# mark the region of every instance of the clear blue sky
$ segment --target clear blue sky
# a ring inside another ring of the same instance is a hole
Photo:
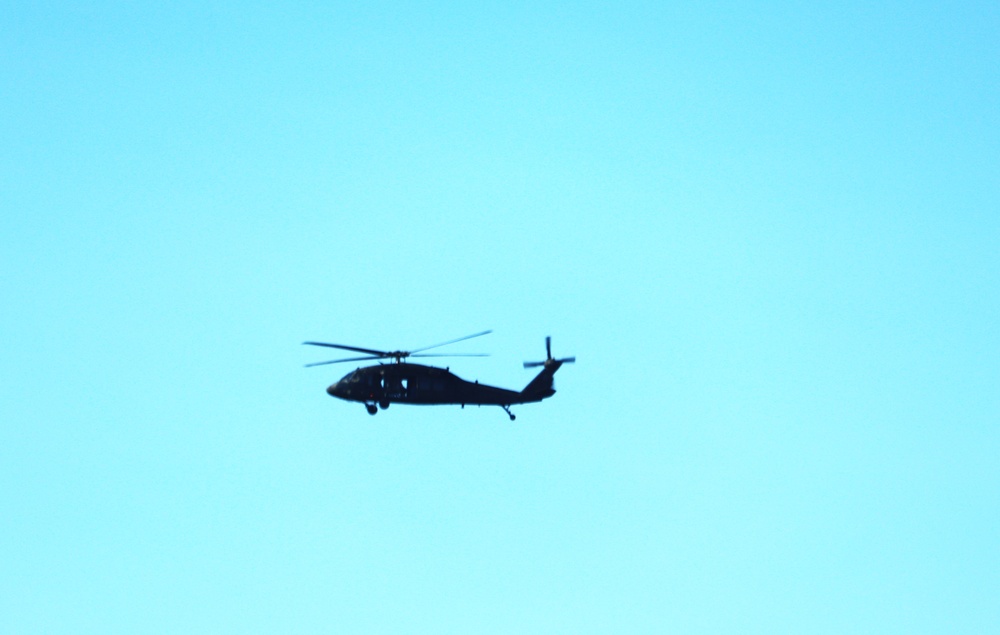
[[[996,2],[662,3],[102,3],[15,2],[0,11],[0,633],[986,633],[1000,625],[1000,9]],[[443,361],[462,377],[519,389],[533,376],[520,362],[541,357],[549,334],[556,354],[579,357],[559,372],[552,400],[515,408],[515,424],[498,409],[392,407],[374,417],[323,392],[351,367],[301,368],[331,356],[300,344],[309,338],[386,349],[422,346],[486,329],[494,334],[450,349],[492,357]]]

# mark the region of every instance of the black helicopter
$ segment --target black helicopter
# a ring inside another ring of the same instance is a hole
[[[394,363],[360,367],[327,388],[327,394],[346,400],[364,403],[369,414],[376,415],[378,408],[387,409],[391,403],[426,405],[494,405],[501,406],[513,422],[516,417],[510,410],[510,405],[537,402],[554,395],[553,376],[563,363],[575,362],[575,357],[554,359],[551,354],[551,337],[546,337],[546,360],[538,362],[524,362],[524,368],[543,367],[538,375],[520,392],[463,380],[446,369],[404,362],[409,357],[481,357],[485,354],[425,354],[424,351],[488,334],[493,331],[485,331],[457,339],[409,351],[383,351],[329,343],[307,341],[302,344],[342,349],[366,354],[362,356],[308,364],[307,367],[355,361],[391,359]]]

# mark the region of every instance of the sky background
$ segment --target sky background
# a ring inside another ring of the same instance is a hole
[[[0,9],[0,633],[986,633],[1000,625],[1000,8],[995,2],[436,3],[13,2]],[[393,407],[371,418],[361,405],[332,399],[323,390],[355,366],[302,367],[338,355],[300,342],[321,340],[381,349],[416,348],[487,329],[495,333],[445,350],[492,353],[490,358],[441,360],[461,377],[520,390],[533,376],[520,362],[543,358],[546,334],[556,356],[578,356],[556,375],[557,395],[541,404],[517,406],[513,424],[499,408]]]

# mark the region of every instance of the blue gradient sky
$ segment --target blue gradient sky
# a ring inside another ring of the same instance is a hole
[[[0,334],[0,631],[24,633],[429,632],[982,633],[1000,624],[1000,114],[1000,9],[996,3],[615,3],[169,3],[9,3],[0,13]],[[389,349],[423,346],[485,329],[496,332],[450,350],[493,353],[490,358],[444,361],[462,377],[520,389],[552,334],[555,354],[579,357],[557,375],[558,395],[542,404],[517,407],[513,425],[499,408],[392,408],[373,417],[323,390],[352,367],[301,368],[331,356],[299,344],[307,338]]]

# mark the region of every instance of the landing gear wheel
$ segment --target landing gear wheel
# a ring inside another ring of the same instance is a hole
[[[371,415],[373,415],[377,414],[378,410],[375,404],[366,404],[366,408],[367,412]]]
[[[390,401],[386,399],[382,399],[384,400],[379,401],[378,405],[382,410],[386,410],[390,405]]]
[[[503,410],[509,415],[511,421],[513,421],[516,419],[515,415],[511,412],[509,406],[505,405],[502,405]]]

